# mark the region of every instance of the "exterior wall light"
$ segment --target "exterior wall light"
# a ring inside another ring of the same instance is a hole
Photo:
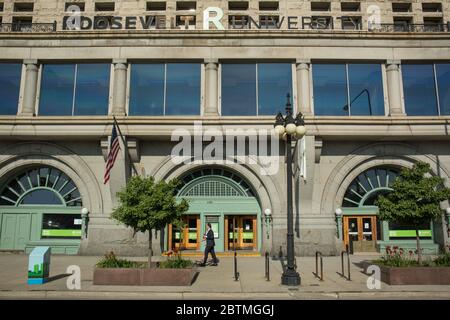
[[[265,222],[266,227],[266,231],[267,239],[269,239],[270,235],[270,228],[272,220],[272,215],[271,210],[270,208],[266,208],[264,212]]]
[[[342,240],[342,216],[343,212],[341,208],[337,208],[335,211],[337,226],[337,234],[339,239]]]
[[[89,213],[89,210],[86,208],[84,206],[81,210],[81,215],[83,223],[84,234],[85,238],[87,238],[88,232]]]

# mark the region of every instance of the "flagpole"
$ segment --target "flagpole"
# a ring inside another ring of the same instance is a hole
[[[114,123],[116,126],[119,133],[119,135],[126,150],[126,152],[130,160],[131,164],[131,166],[133,170],[136,175],[139,175],[136,169],[132,160],[131,161],[131,156],[129,152],[128,147],[122,134],[118,123],[114,115],[113,117]]]

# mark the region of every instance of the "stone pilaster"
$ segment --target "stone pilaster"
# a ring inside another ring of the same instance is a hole
[[[205,94],[204,115],[218,115],[218,59],[205,59],[204,64],[205,62]]]
[[[402,90],[400,82],[400,71],[399,69],[400,61],[394,60],[390,60],[392,61],[387,61],[386,67],[387,79],[388,95],[389,103],[389,115],[394,116],[405,115],[402,109],[402,103],[401,94]]]
[[[35,107],[37,88],[38,74],[39,68],[37,60],[23,60],[26,69],[25,74],[25,79],[24,90],[23,94],[22,107],[18,115],[21,116],[31,116],[35,115]]]
[[[298,107],[300,112],[306,115],[312,114],[311,108],[310,97],[310,60],[297,60],[296,63],[297,87],[297,93]]]
[[[126,114],[126,99],[127,77],[127,61],[124,59],[113,60],[114,70],[114,80],[113,99],[112,114],[122,116]]]

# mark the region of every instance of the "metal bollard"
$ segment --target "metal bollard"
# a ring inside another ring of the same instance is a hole
[[[342,273],[341,271],[341,276],[345,278],[349,281],[351,281],[350,266],[350,261],[349,252],[347,251],[342,251],[341,254],[341,267]],[[344,254],[347,254],[347,263],[348,273],[347,277],[345,277],[344,270]]]
[[[237,270],[237,254],[238,253],[234,252],[234,271],[235,281],[238,281],[239,279],[239,272]]]
[[[315,273],[312,273],[316,276],[315,277],[320,279],[320,281],[323,281],[323,258],[321,252],[317,251],[316,252],[316,269]],[[320,276],[319,278],[318,271],[318,259],[320,255]]]
[[[270,281],[270,277],[269,262],[269,254],[267,251],[265,254],[265,271],[266,281]]]

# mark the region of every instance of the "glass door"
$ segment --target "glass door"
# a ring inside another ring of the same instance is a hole
[[[345,247],[349,246],[349,248],[353,246],[356,242],[359,245],[356,251],[373,251],[371,247],[375,247],[375,242],[377,239],[377,225],[376,216],[344,216],[343,222],[344,234],[344,243]]]

